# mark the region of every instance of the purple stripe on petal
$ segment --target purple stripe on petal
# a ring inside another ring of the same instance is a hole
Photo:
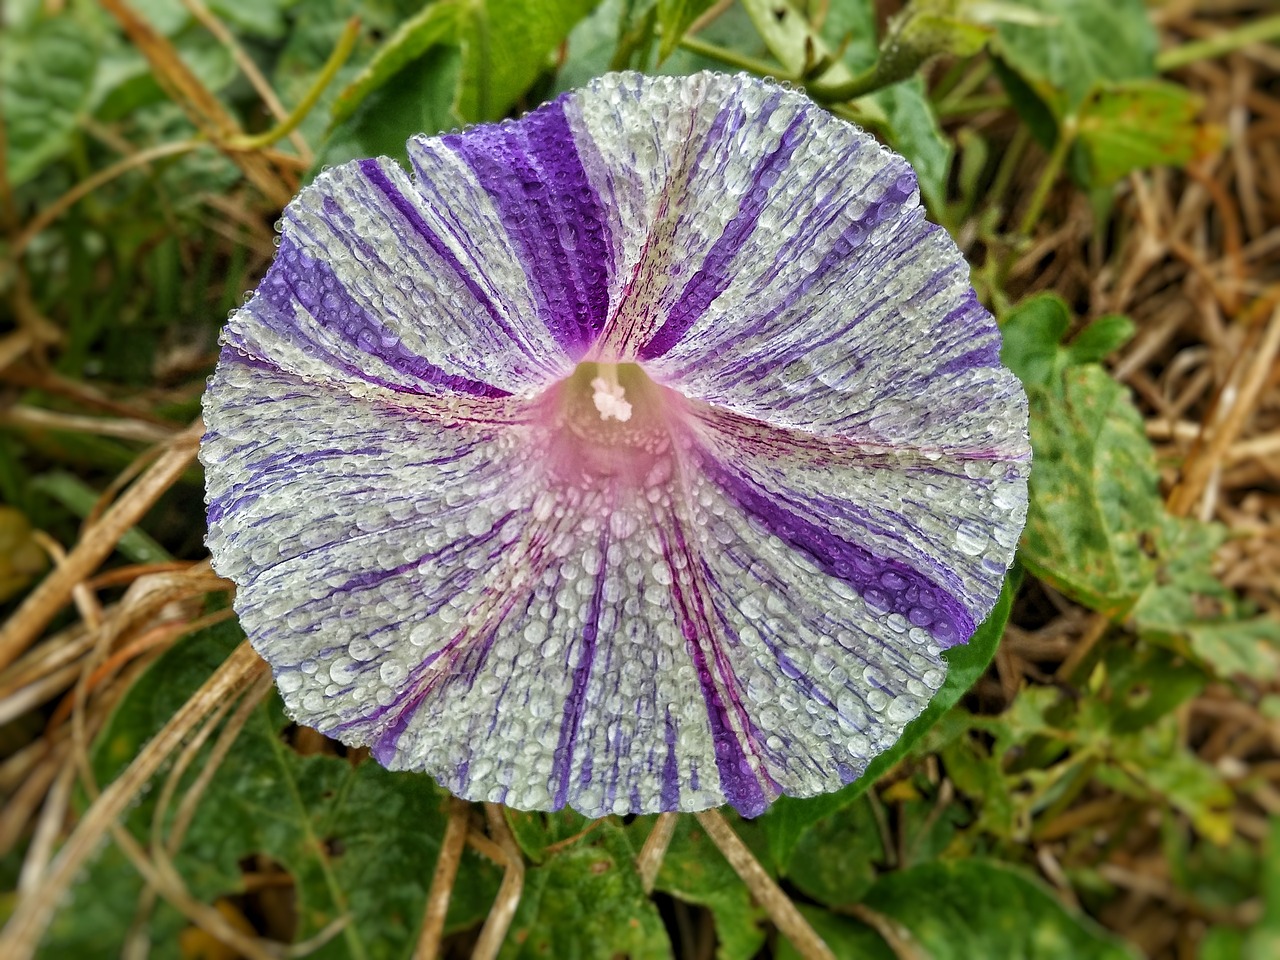
[[[663,325],[639,351],[640,359],[652,359],[663,355],[682,339],[715,299],[723,293],[733,279],[731,266],[746,239],[755,229],[760,216],[770,197],[770,190],[782,174],[796,148],[803,140],[803,129],[807,122],[807,112],[803,111],[796,116],[783,134],[778,145],[758,166],[738,211],[708,253],[700,268],[685,287]],[[782,99],[776,96],[765,113],[755,122],[763,122]]]
[[[853,586],[872,609],[903,615],[913,626],[925,628],[943,648],[966,642],[976,627],[973,616],[954,596],[922,574],[902,562],[878,556],[861,546],[848,542],[819,525],[787,509],[769,494],[730,470],[707,454],[700,458],[708,476],[743,509],[758,519],[773,534],[792,547],[810,556],[823,572]]]
[[[586,687],[595,661],[604,584],[604,577],[597,577],[586,621],[582,630],[582,652],[574,672],[572,686],[566,700],[564,716],[555,753],[552,778],[557,780],[553,809],[561,809],[567,803],[570,786],[570,777],[577,736],[586,707]],[[592,759],[589,754],[583,758],[582,783],[589,782]],[[601,537],[600,548],[604,552],[608,546],[607,537]]]
[[[492,197],[519,251],[538,302],[539,313],[550,332],[575,360],[585,354],[605,325],[608,312],[611,265],[607,217],[585,171],[565,111],[563,97],[524,117],[519,123],[483,126],[443,138],[446,144],[467,163],[486,192]]]
[[[665,739],[666,751],[662,771],[662,784],[660,797],[661,809],[665,811],[674,811],[679,809],[680,786],[680,774],[676,748],[677,732],[668,707],[665,714]]]
[[[712,735],[721,788],[727,801],[743,816],[754,817],[764,812],[772,798],[766,795],[759,776],[769,777],[764,770],[758,775],[747,759],[746,747],[732,728],[730,710],[736,711],[744,725],[750,723],[740,703],[731,697],[727,704],[716,682],[713,670],[720,676],[727,689],[735,679],[732,667],[716,648],[714,632],[696,590],[687,596],[677,580],[671,587],[676,609],[681,618],[681,630],[687,642],[686,648],[692,656],[707,710],[708,722]],[[679,523],[673,523],[671,532],[690,567],[696,566]],[[661,534],[664,552],[669,554],[672,544]],[[709,645],[715,662],[712,666],[702,643]],[[769,782],[775,796],[781,790],[770,778]]]
[[[388,200],[413,228],[435,254],[450,267],[483,310],[489,315],[496,327],[511,335],[510,328],[502,312],[481,288],[474,278],[463,266],[448,246],[426,221],[410,199],[406,197],[392,181],[377,159],[365,159],[357,162],[361,172]]]
[[[293,240],[285,237],[271,273],[260,288],[260,292],[283,314],[288,315],[295,300],[308,310],[320,326],[363,353],[376,357],[389,367],[416,380],[453,392],[485,397],[510,396],[507,391],[467,378],[449,374],[422,357],[409,352],[395,333],[352,298],[331,267],[301,250]]]

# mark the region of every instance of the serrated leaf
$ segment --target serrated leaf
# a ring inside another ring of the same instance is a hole
[[[1076,110],[1095,86],[1108,82],[1154,77],[1158,38],[1142,0],[1021,0],[1018,5],[1039,16],[1038,22],[1015,22],[1005,19],[998,23],[992,51],[1059,120]]]
[[[574,845],[551,857],[546,864],[527,869],[520,903],[499,956],[504,960],[532,960],[536,958],[585,958],[626,956],[633,960],[664,960],[671,956],[671,947],[657,909],[644,893],[624,830],[607,821],[580,845]]]
[[[921,714],[907,725],[897,743],[871,761],[862,776],[839,791],[813,798],[780,797],[757,822],[768,836],[771,856],[780,869],[785,869],[802,834],[814,824],[854,801],[907,754],[920,739],[967,691],[985,671],[995,654],[1008,618],[1016,585],[1011,576],[1005,582],[993,610],[966,644],[949,649],[942,655],[949,661],[946,681]]]
[[[243,863],[264,859],[283,868],[292,881],[297,920],[296,940],[311,936],[342,915],[351,918],[340,934],[309,956],[320,958],[395,958],[407,955],[415,939],[444,824],[443,793],[425,776],[390,772],[371,762],[358,764],[332,755],[300,756],[281,737],[288,723],[274,694],[251,714],[250,720],[208,785],[174,862],[193,895],[207,903],[244,893]],[[184,639],[151,667],[122,700],[94,746],[94,766],[100,782],[108,782],[244,636],[234,624],[228,623]],[[130,864],[111,846],[72,891],[71,901],[60,911],[45,945],[45,957],[117,957],[134,915],[142,883]],[[450,902],[449,929],[472,925],[487,913],[499,879],[492,866],[467,852]],[[172,908],[161,905],[148,927],[159,957],[173,957],[185,922]],[[126,826],[147,845],[157,792],[152,790],[128,816]],[[189,785],[203,763],[198,758],[182,782]]]
[[[1184,167],[1195,159],[1212,153],[1221,145],[1221,129],[1196,122],[1203,106],[1203,99],[1180,85],[1158,80],[1134,80],[1105,85],[1093,91],[1083,104],[1078,115],[1077,136],[1086,153],[1091,184],[1111,184],[1135,170],[1159,166]]]
[[[11,187],[21,186],[68,149],[81,114],[89,105],[98,53],[90,34],[67,16],[39,21],[29,33],[6,33],[0,36],[0,102],[7,141],[7,176]]]
[[[1017,306],[1004,321],[1002,359],[1018,374],[1029,393],[1033,463],[1029,487],[1030,504],[1023,539],[1023,559],[1039,577],[1094,609],[1114,617],[1127,611],[1155,576],[1156,556],[1165,515],[1159,493],[1154,454],[1128,392],[1095,363],[1074,364],[1072,355],[1052,340],[1069,326],[1069,314],[1059,297],[1046,293]]]
[[[689,903],[704,906],[712,912],[719,943],[717,953],[718,960],[751,960],[759,951],[765,940],[764,911],[754,903],[746,887],[693,817],[685,816],[680,818],[655,883],[655,888]]]
[[[661,39],[659,47],[659,62],[664,61],[674,50],[690,25],[703,13],[710,8],[714,0],[657,0],[657,21],[661,29]]]

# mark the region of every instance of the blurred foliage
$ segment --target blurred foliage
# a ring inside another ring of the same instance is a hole
[[[1217,923],[1203,943],[1203,960],[1249,960],[1280,953],[1280,857],[1241,848],[1230,832],[1233,793],[1222,774],[1188,749],[1177,710],[1212,682],[1280,677],[1280,624],[1243,603],[1212,571],[1225,529],[1168,513],[1161,496],[1158,466],[1133,399],[1103,362],[1134,333],[1128,318],[1106,315],[1081,328],[1069,305],[1051,293],[1008,304],[998,255],[976,279],[1001,316],[1005,360],[1028,389],[1035,460],[1021,566],[1092,613],[1118,640],[1096,646],[1067,682],[1028,686],[995,716],[965,694],[991,664],[1015,601],[1018,572],[969,646],[953,649],[943,691],[862,779],[829,796],[781,800],[756,823],[734,822],[767,869],[804,903],[804,912],[841,957],[893,957],[887,923],[933,958],[1130,957],[1132,951],[1030,876],[1029,839],[1062,835],[1074,801],[1095,787],[1147,806],[1116,805],[1117,816],[1157,815],[1178,888],[1195,897],[1265,890],[1266,914],[1249,929]],[[996,229],[1004,197],[983,195],[1001,158],[974,131],[944,132],[941,107],[972,64],[992,72],[1024,128],[1050,151],[1044,184],[1066,171],[1083,187],[1102,190],[1134,170],[1191,163],[1219,146],[1222,132],[1200,122],[1201,100],[1157,73],[1157,37],[1142,0],[916,0],[883,25],[872,0],[741,0],[731,5],[694,0],[205,0],[236,42],[234,50],[208,30],[183,0],[132,0],[131,6],[248,137],[276,125],[237,58],[250,62],[289,109],[326,81],[297,129],[316,157],[277,139],[279,180],[294,189],[325,165],[374,154],[401,156],[407,136],[513,115],[610,68],[685,73],[701,69],[749,69],[805,86],[839,115],[863,124],[914,163],[930,211],[953,231],[969,222],[994,252],[1017,250],[1019,239]],[[98,2],[21,0],[0,11],[0,75],[12,220],[33,215],[127,156],[175,143],[188,146],[104,179],[0,269],[0,288],[60,331],[48,382],[22,388],[22,402],[62,412],[105,397],[66,386],[92,382],[148,400],[147,419],[161,429],[193,418],[221,322],[270,261],[272,208],[245,185],[244,152],[214,142],[184,97]],[[251,885],[284,875],[293,899],[255,926],[301,941],[346,918],[315,956],[370,958],[410,956],[445,821],[443,793],[426,778],[388,772],[358,756],[306,755],[274,695],[250,714],[233,750],[206,769],[216,736],[176,778],[174,797],[201,791],[192,819],[173,836],[179,803],[160,809],[156,790],[130,811],[124,826],[145,847],[164,842],[193,896],[252,929],[242,910]],[[591,824],[574,814],[507,813],[514,836],[531,864],[504,957],[671,957],[670,912],[687,904],[711,912],[722,960],[759,957],[769,935],[763,912],[693,819],[683,817],[657,879],[658,903],[647,896],[632,865],[653,818]],[[70,544],[106,486],[143,448],[129,437],[19,428],[0,438],[0,602],[21,594],[47,565],[32,526]],[[112,844],[78,883],[44,944],[45,957],[116,957],[130,930],[146,930],[156,958],[200,955],[198,938],[172,906],[148,902],[134,865]],[[108,783],[242,636],[226,624],[185,637],[129,688],[93,747],[93,773]],[[199,475],[194,472],[118,547],[122,559],[142,563],[201,556]],[[474,929],[497,892],[498,870],[468,851],[449,909],[448,931]],[[1086,909],[1108,894],[1108,879],[1086,864],[1069,877]],[[324,72],[350,18],[361,23],[351,56]],[[942,92],[926,86],[922,66],[949,57]],[[924,771],[940,762],[953,796]]]

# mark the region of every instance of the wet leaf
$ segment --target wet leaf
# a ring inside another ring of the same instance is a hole
[[[1165,515],[1159,492],[1154,455],[1128,391],[1095,363],[1081,363],[1057,342],[1071,323],[1064,303],[1054,295],[1040,295],[1018,306],[1005,320],[1003,360],[1021,377],[1030,399],[1033,458],[1028,519],[1023,538],[1023,560],[1040,577],[1094,609],[1115,616],[1127,611],[1154,577],[1156,547]],[[1109,333],[1094,338],[1109,342]]]

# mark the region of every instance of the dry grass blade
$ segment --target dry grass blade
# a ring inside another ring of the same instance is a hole
[[[425,907],[422,929],[415,949],[414,960],[435,960],[438,956],[446,918],[469,828],[470,804],[451,796],[448,805],[448,819]]]
[[[155,30],[128,5],[121,0],[101,0],[102,4],[116,19],[137,48],[150,62],[154,76],[167,90],[174,101],[184,109],[194,124],[218,146],[241,132],[238,121],[187,67],[170,41]],[[274,205],[283,206],[292,196],[293,190],[285,178],[262,156],[256,153],[227,151],[227,155],[241,170],[248,181]]]
[[[204,423],[198,420],[173,439],[169,447],[132,487],[126,491],[99,521],[90,526],[62,564],[45,578],[26,598],[18,609],[0,631],[0,669],[6,667],[31,645],[80,583],[110,555],[125,532],[138,523],[154,503],[177,479],[195,458]]]
[[[503,879],[494,903],[484,924],[472,955],[472,960],[494,960],[500,951],[519,905],[523,890],[525,867],[523,856],[507,825],[501,806],[487,802],[485,806],[486,819],[492,839],[479,845],[474,835],[468,839],[482,853],[504,867]]]
[[[1227,407],[1218,426],[1201,449],[1193,451],[1184,468],[1184,478],[1169,498],[1169,510],[1176,515],[1187,515],[1205,491],[1214,472],[1220,469],[1224,457],[1259,402],[1263,389],[1274,370],[1277,355],[1280,351],[1280,306],[1272,311],[1270,319],[1237,390],[1226,394]]]
[[[644,844],[637,859],[637,867],[645,892],[650,894],[653,889],[663,861],[676,827],[678,814],[674,813],[662,813],[658,818]]]
[[[107,787],[78,824],[43,877],[30,894],[19,899],[9,920],[0,935],[0,955],[10,960],[30,960],[62,896],[106,835],[163,763],[168,759],[201,720],[228,698],[238,695],[263,674],[265,665],[244,641],[142,750],[123,773]]]

